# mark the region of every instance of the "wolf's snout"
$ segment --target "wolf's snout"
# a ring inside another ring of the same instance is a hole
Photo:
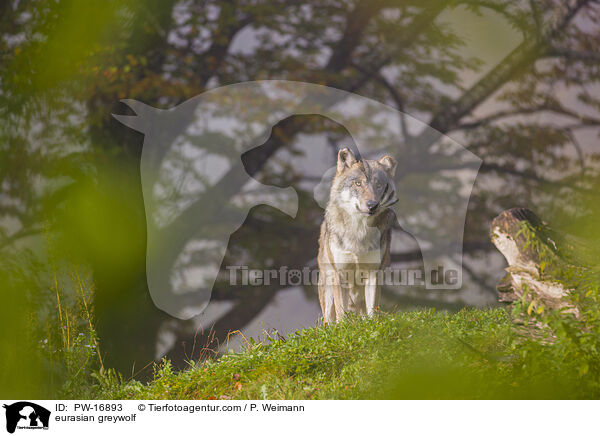
[[[379,202],[373,201],[372,200],[366,202],[366,205],[369,211],[370,212],[374,212],[377,208],[379,206]]]

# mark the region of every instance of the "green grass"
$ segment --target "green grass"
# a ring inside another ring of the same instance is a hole
[[[503,309],[467,309],[453,315],[429,310],[382,315],[369,319],[350,317],[341,323],[304,329],[285,338],[256,342],[251,339],[243,352],[226,354],[217,359],[192,364],[188,370],[176,372],[166,360],[156,366],[154,380],[146,385],[136,381],[120,382],[117,377],[105,373],[99,377],[98,397],[118,399],[342,399],[385,398],[564,398],[597,397],[569,362],[561,361],[551,349],[554,345],[521,337],[512,325],[509,313]]]

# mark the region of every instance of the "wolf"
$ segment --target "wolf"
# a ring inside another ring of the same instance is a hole
[[[390,265],[391,229],[396,220],[396,216],[390,207],[398,201],[394,180],[397,162],[394,158],[388,155],[376,160],[358,159],[347,147],[338,152],[336,171],[332,184],[323,222],[320,230],[318,259],[319,273],[318,294],[325,323],[339,322],[347,311],[370,316],[378,306],[381,271]]]

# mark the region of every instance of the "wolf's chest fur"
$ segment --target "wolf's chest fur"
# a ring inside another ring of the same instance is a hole
[[[335,208],[330,208],[326,214],[326,224],[331,237],[330,242],[330,248],[334,258],[334,262],[342,264],[353,263],[380,263],[380,239],[381,233],[375,222],[374,217],[367,217],[348,214]]]

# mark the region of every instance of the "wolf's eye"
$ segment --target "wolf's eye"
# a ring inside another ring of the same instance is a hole
[[[355,181],[354,184],[358,187],[360,187],[362,184],[362,182],[360,181]]]

